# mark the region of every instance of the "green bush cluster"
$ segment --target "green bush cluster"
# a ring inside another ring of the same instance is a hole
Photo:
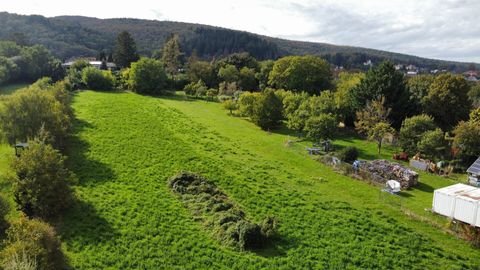
[[[351,163],[357,159],[359,154],[358,149],[355,147],[347,147],[338,152],[338,156],[340,159],[341,160],[345,162]]]
[[[47,80],[42,80],[27,88],[17,91],[13,94],[6,96],[2,101],[2,105],[0,108],[0,130],[4,138],[11,144],[18,142],[25,142],[32,139],[37,136],[42,128],[48,133],[52,140],[51,143],[58,147],[62,147],[70,129],[71,125],[72,112],[70,106],[70,96],[66,90],[66,85],[63,81],[52,84],[47,83]]]
[[[268,240],[275,235],[277,224],[276,218],[271,217],[267,217],[264,221],[261,226],[247,220],[244,212],[240,209],[221,191],[212,183],[200,176],[192,173],[182,172],[170,178],[169,183],[170,188],[177,194],[196,215],[204,219],[206,225],[212,229],[215,235],[223,244],[242,250],[247,250],[258,249],[264,247]]]
[[[113,89],[115,80],[113,75],[111,71],[104,70],[100,70],[94,67],[90,67],[83,68],[82,73],[82,80],[85,85],[88,89],[95,90],[104,90],[108,91]]]
[[[60,248],[60,242],[57,237],[54,229],[48,224],[42,221],[35,219],[30,219],[24,216],[22,216],[11,223],[11,225],[7,231],[7,237],[4,250],[0,254],[0,260],[1,266],[5,269],[43,269],[47,270],[64,269],[65,265],[65,260]]]
[[[13,161],[12,167],[15,174],[12,178],[15,200],[21,210],[27,215],[31,217],[50,218],[58,216],[69,204],[71,197],[70,185],[74,178],[73,174],[64,166],[64,157],[50,145],[38,139],[30,141],[28,148],[23,151],[19,158]]]

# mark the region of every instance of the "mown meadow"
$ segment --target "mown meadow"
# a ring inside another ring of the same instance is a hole
[[[266,132],[244,119],[228,116],[218,103],[190,100],[180,95],[157,98],[128,93],[108,93],[83,91],[75,95],[73,106],[75,111],[74,134],[69,142],[68,165],[78,176],[78,182],[74,188],[76,200],[73,206],[58,224],[64,250],[74,269],[346,269],[362,268],[377,269],[474,269],[480,266],[480,253],[465,242],[443,232],[439,227],[448,221],[423,210],[430,207],[433,188],[448,185],[451,180],[422,175],[423,186],[405,193],[401,208],[381,200],[378,187],[340,175],[308,156],[304,149],[306,142],[286,144],[292,137],[284,132]],[[248,219],[257,223],[266,216],[274,215],[279,222],[278,236],[268,248],[261,250],[240,252],[223,245],[203,226],[168,187],[168,179],[181,170],[195,172],[209,179],[245,212]],[[351,141],[366,152],[375,147],[362,141]]]

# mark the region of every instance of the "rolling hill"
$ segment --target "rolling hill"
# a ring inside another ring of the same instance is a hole
[[[100,50],[111,51],[114,46],[116,35],[121,31],[125,30],[131,32],[137,43],[138,51],[143,55],[150,56],[156,50],[161,48],[166,39],[173,33],[179,34],[183,48],[188,57],[194,50],[201,58],[209,59],[226,55],[237,52],[248,52],[259,59],[272,59],[291,54],[297,55],[312,54],[323,56],[332,63],[350,68],[362,68],[365,61],[370,59],[374,62],[390,59],[396,63],[411,64],[432,69],[446,69],[454,71],[463,71],[470,68],[472,64],[429,59],[397,53],[357,47],[330,45],[332,44],[285,40],[217,27],[197,24],[177,22],[134,19],[101,19],[78,16],[64,16],[48,18],[37,15],[26,16],[2,12],[0,16],[0,39],[8,39],[37,44],[43,44],[62,59],[79,56],[96,56]]]

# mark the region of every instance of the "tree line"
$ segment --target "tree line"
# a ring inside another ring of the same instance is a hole
[[[176,89],[182,86],[187,95],[210,99],[225,100],[224,107],[232,113],[237,110],[240,115],[248,117],[263,129],[273,129],[284,122],[286,126],[317,141],[332,138],[340,122],[377,143],[379,153],[386,134],[397,135],[401,149],[411,155],[420,153],[427,157],[438,160],[446,158],[459,160],[466,165],[480,154],[479,139],[472,138],[479,134],[475,119],[480,98],[479,83],[469,83],[462,76],[449,73],[408,77],[394,67],[393,63],[385,61],[363,73],[340,72],[336,77],[332,70],[332,65],[322,58],[313,55],[283,57],[275,61],[259,61],[248,53],[236,53],[215,61],[203,61],[194,55],[186,59],[177,35],[173,35],[166,43],[157,59],[145,59],[133,63],[131,68],[124,71],[128,88],[139,93],[162,94],[168,86]],[[130,46],[134,48],[134,40],[129,40]],[[153,84],[144,87],[149,81]]]
[[[6,216],[10,211],[10,205],[4,195],[0,194],[0,237],[5,239],[0,247],[0,268],[5,269],[64,269],[67,263],[60,249],[60,242],[54,227],[48,223],[57,221],[73,201],[71,186],[76,180],[75,175],[66,168],[64,152],[67,146],[67,138],[71,129],[71,124],[73,113],[70,107],[70,96],[66,81],[53,82],[50,78],[43,78],[30,86],[0,99],[0,136],[14,146],[18,142],[27,142],[28,144],[10,164],[12,173],[8,178],[12,186],[12,196],[20,215],[7,221]]]

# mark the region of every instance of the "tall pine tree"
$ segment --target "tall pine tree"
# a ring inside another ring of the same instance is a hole
[[[174,76],[178,73],[178,69],[182,66],[183,54],[180,48],[180,43],[178,35],[172,35],[170,39],[168,39],[164,45],[162,52],[162,57],[161,59],[164,64],[166,68],[167,72]]]
[[[123,31],[118,35],[116,44],[113,56],[113,59],[116,65],[121,68],[130,67],[131,63],[136,61],[139,59],[139,55],[137,54],[135,41],[127,31]]]
[[[412,110],[411,105],[409,102],[409,95],[403,74],[395,69],[394,65],[390,62],[384,62],[379,65],[369,70],[361,81],[350,93],[355,109],[358,110],[364,108],[369,101],[378,99],[383,96],[385,99],[385,106],[392,109],[389,119],[395,128],[399,128],[403,120],[407,117],[411,115]]]

